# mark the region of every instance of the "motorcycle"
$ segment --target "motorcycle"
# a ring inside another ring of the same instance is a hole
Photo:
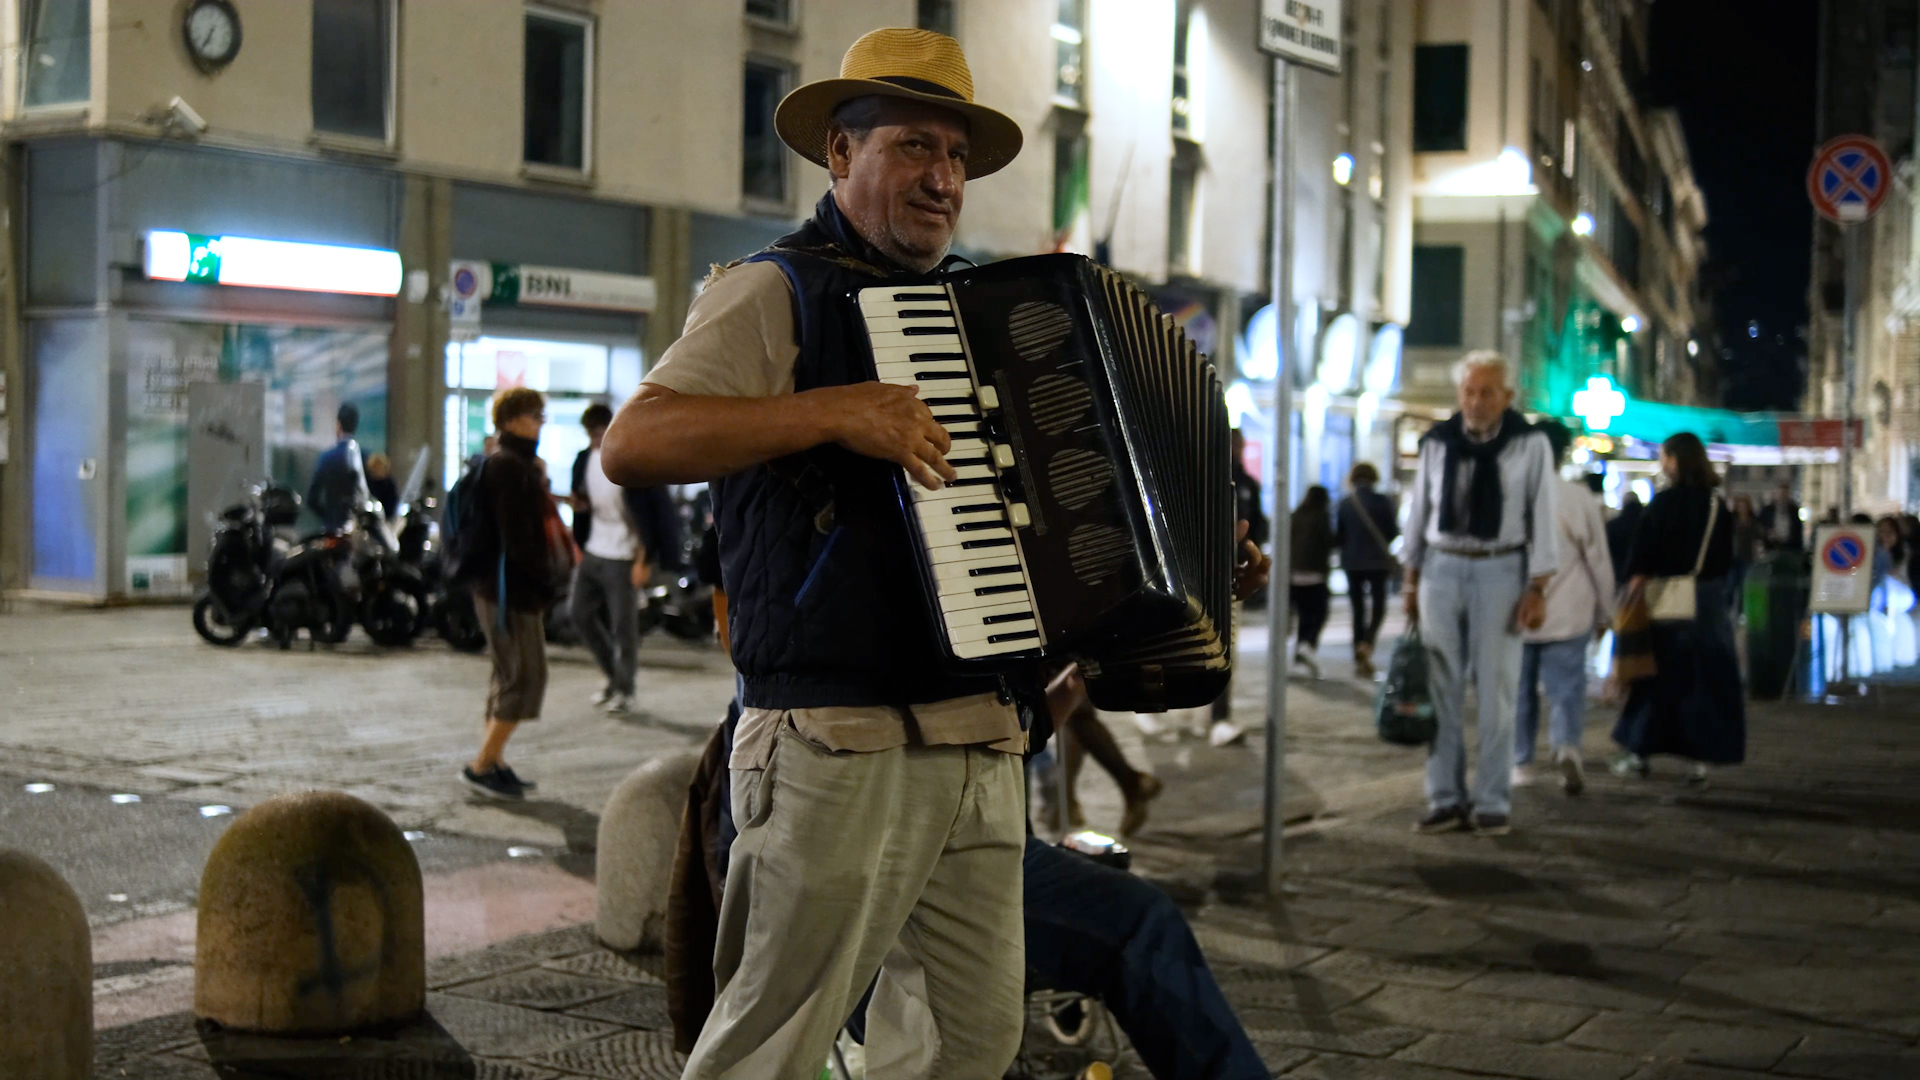
[[[299,513],[300,497],[289,489],[269,483],[251,486],[242,502],[226,508],[214,522],[215,530],[207,567],[207,584],[193,605],[192,617],[196,632],[208,642],[225,647],[238,646],[254,630],[267,623],[275,587],[290,548],[275,530],[293,523]]]
[[[355,601],[359,621],[375,644],[388,647],[408,646],[428,624],[429,608],[428,593],[419,569],[402,558],[402,547],[378,502],[369,501],[356,508],[350,533],[351,575],[345,578],[349,594]]]

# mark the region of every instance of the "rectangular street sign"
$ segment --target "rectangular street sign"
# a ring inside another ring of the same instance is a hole
[[[1257,38],[1261,50],[1273,56],[1335,74],[1342,70],[1342,0],[1261,0]]]

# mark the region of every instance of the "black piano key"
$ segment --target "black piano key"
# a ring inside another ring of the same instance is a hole
[[[898,332],[905,336],[953,336],[958,328],[952,324],[944,326],[912,326],[903,328]]]
[[[969,577],[977,577],[1001,575],[1011,573],[1018,573],[1022,570],[1018,564],[975,568],[968,570]]]
[[[969,377],[966,369],[962,368],[957,370],[945,370],[916,372],[914,376],[917,381],[925,382],[930,381],[947,381],[959,378],[963,379]],[[964,401],[969,399],[959,399]]]
[[[939,309],[905,309],[895,312],[895,317],[903,319],[917,319],[934,318],[952,320],[954,316],[954,311],[947,309],[941,308]]]
[[[925,401],[929,408],[970,405],[974,398],[968,397],[934,398]]]
[[[982,625],[994,625],[1006,623],[1026,621],[1033,621],[1035,617],[1031,611],[1027,612],[1006,613],[985,617],[982,621]]]
[[[978,531],[992,529],[1006,529],[1006,519],[1003,514],[998,520],[963,523],[955,527],[956,532]]]
[[[987,638],[988,644],[996,644],[1008,641],[1036,639],[1040,636],[1037,630],[1027,630],[991,635]]]
[[[1009,584],[983,587],[974,590],[974,595],[979,596],[997,595],[1006,593],[1025,592],[1027,587],[1024,583]]]
[[[927,301],[936,302],[945,302],[949,298],[944,291],[932,291],[930,292],[897,292],[892,295],[892,299],[896,302]]]
[[[953,352],[927,352],[909,354],[909,362],[917,363],[926,362],[963,362],[967,359],[965,353]]]
[[[1014,545],[1014,540],[1010,538],[1002,538],[998,539],[963,541],[960,546],[963,550],[980,549]]]
[[[996,482],[994,477],[980,477],[976,478],[963,478],[946,482],[946,488],[991,485]]]
[[[951,509],[954,514],[964,514],[994,512],[1003,510],[1001,503],[982,503],[957,505]]]

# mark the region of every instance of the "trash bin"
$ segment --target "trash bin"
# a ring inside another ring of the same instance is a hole
[[[1788,549],[1767,553],[1756,560],[1745,578],[1742,601],[1746,620],[1748,691],[1751,698],[1777,699],[1784,696],[1802,646],[1802,624],[1806,616],[1810,593],[1811,565],[1806,552]]]

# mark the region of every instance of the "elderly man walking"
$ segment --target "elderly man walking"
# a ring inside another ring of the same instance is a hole
[[[1558,566],[1553,457],[1547,438],[1510,407],[1515,393],[1508,361],[1494,352],[1469,353],[1454,369],[1460,410],[1422,438],[1406,531],[1407,613],[1417,624],[1428,656],[1438,728],[1426,768],[1427,812],[1415,825],[1424,834],[1470,828],[1491,836],[1509,832],[1515,709],[1523,650],[1522,632],[1540,627],[1545,615],[1545,588]],[[1476,693],[1479,754],[1471,793],[1467,786],[1464,707],[1469,673]]]

